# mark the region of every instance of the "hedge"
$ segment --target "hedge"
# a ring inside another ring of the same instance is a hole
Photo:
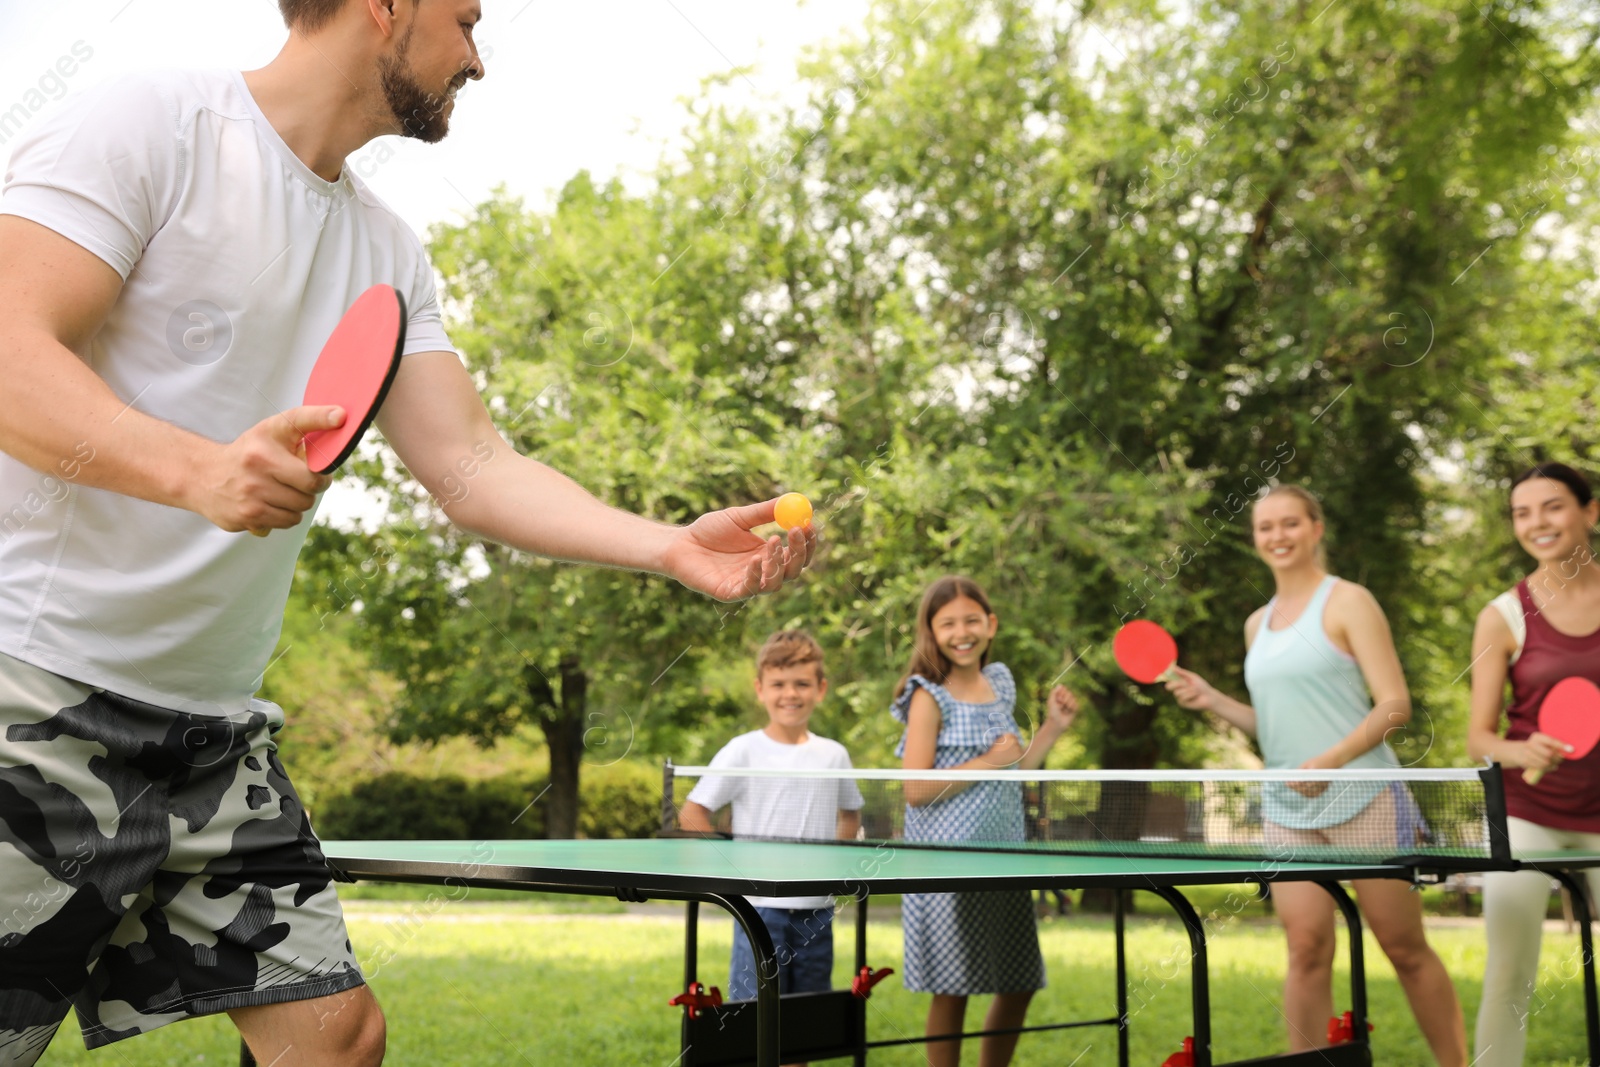
[[[318,836],[328,840],[480,840],[541,838],[545,836],[544,806],[536,801],[548,786],[545,775],[505,775],[472,781],[455,775],[426,776],[391,771],[327,791],[311,815]],[[637,762],[623,762],[607,766],[584,768],[580,781],[579,836],[586,838],[633,838],[654,836],[659,829],[661,785],[660,768]]]

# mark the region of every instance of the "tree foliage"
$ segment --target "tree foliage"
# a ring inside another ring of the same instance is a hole
[[[1494,529],[1493,484],[1534,452],[1587,458],[1593,371],[1592,150],[1595,14],[1559,3],[1156,3],[882,0],[861,36],[817,51],[803,65],[807,101],[767,117],[722,104],[714,88],[692,106],[683,149],[642,193],[577,175],[546,212],[501,196],[432,236],[453,333],[509,444],[571,474],[607,502],[668,522],[797,487],[815,500],[827,547],[799,590],[738,608],[719,607],[658,579],[547,563],[461,537],[416,490],[395,494],[394,520],[373,539],[322,534],[311,565],[330,581],[359,572],[365,629],[406,688],[394,726],[402,736],[494,735],[534,720],[552,743],[552,782],[574,791],[585,737],[666,749],[695,734],[731,735],[744,695],[742,657],[774,627],[805,624],[828,646],[836,693],[818,724],[870,763],[885,760],[896,729],[882,709],[909,649],[919,591],[941,572],[968,572],[989,588],[1003,621],[999,652],[1023,681],[1025,715],[1062,676],[1094,706],[1067,760],[1116,767],[1203,761],[1218,738],[1120,678],[1110,664],[1109,636],[1128,617],[1156,617],[1178,632],[1185,662],[1239,690],[1240,624],[1269,594],[1270,579],[1248,547],[1248,502],[1272,479],[1305,483],[1326,501],[1335,571],[1369,586],[1388,610],[1425,712],[1406,756],[1420,759],[1453,704],[1477,582],[1507,582],[1517,562],[1507,550],[1489,566],[1476,550]],[[394,485],[396,472],[369,464],[364,475]]]

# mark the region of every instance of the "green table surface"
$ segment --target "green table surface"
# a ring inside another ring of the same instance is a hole
[[[333,866],[356,878],[441,882],[446,879],[557,890],[696,892],[766,896],[839,895],[991,888],[1112,886],[1130,888],[1233,883],[1260,880],[1322,880],[1370,877],[1409,878],[1413,869],[1400,864],[1301,862],[1111,855],[930,849],[893,844],[806,844],[696,839],[646,839],[640,840],[324,842],[323,848]]]

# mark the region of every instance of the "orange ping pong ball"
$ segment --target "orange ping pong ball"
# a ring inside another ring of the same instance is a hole
[[[813,510],[811,503],[804,495],[796,492],[789,492],[780,497],[776,504],[775,520],[783,529],[788,530],[805,525],[812,518]]]

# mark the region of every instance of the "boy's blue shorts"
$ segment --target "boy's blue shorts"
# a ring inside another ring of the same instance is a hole
[[[832,908],[794,910],[758,907],[757,911],[765,924],[774,944],[778,973],[780,994],[826,991],[830,989],[833,963]],[[729,993],[729,1000],[755,999],[757,992],[756,967],[752,947],[742,928],[735,922]]]

